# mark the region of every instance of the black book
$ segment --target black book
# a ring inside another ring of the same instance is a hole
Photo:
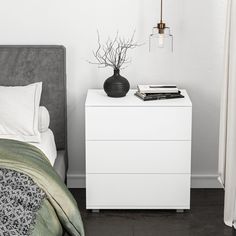
[[[181,94],[181,92],[179,89],[177,93],[175,92],[171,93],[173,92],[163,93],[140,93],[138,90],[138,93],[143,94],[145,94],[147,96],[154,96],[167,95],[165,96],[170,95],[176,95]]]
[[[162,94],[164,93],[147,94],[141,93],[137,91],[135,94],[136,96],[140,98],[144,101],[157,100],[168,99],[183,98],[185,97],[181,94],[180,90],[178,93],[168,93]]]

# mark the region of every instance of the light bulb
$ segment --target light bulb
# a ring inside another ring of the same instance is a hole
[[[159,48],[163,48],[164,46],[164,34],[159,34],[158,37],[158,46]]]

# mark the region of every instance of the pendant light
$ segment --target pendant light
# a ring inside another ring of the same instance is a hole
[[[166,25],[163,21],[163,0],[161,0],[161,1],[160,21],[155,28],[154,26],[153,29],[152,33],[149,38],[149,50],[150,52],[161,51],[166,51],[173,52],[173,35],[171,35],[170,28],[168,27],[166,27]]]

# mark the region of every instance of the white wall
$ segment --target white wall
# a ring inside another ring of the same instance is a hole
[[[140,42],[148,42],[148,37],[152,27],[156,24],[159,17],[159,0],[98,0],[20,0],[0,0],[0,44],[64,44],[67,49],[68,110],[69,148],[70,161],[69,168],[69,185],[76,187],[84,182],[85,156],[84,149],[84,105],[87,88],[101,88],[105,79],[113,73],[111,69],[98,69],[94,66],[87,63],[85,59],[92,59],[91,51],[96,48],[96,30],[99,29],[101,37],[105,40],[109,36],[113,36],[118,29],[120,34],[129,37],[136,28],[136,39]],[[162,56],[148,53],[148,44],[132,52],[133,62],[123,73],[133,87],[140,83],[175,83],[180,87],[187,89],[193,103],[193,146],[192,159],[193,185],[197,187],[212,187],[216,185],[217,165],[220,86],[223,73],[223,52],[226,0],[165,0],[165,18],[174,35],[174,54]]]

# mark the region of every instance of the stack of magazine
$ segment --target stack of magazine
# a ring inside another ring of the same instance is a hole
[[[145,101],[156,100],[165,99],[184,98],[184,97],[181,93],[181,92],[177,87],[176,85],[139,85],[137,86],[138,90],[135,94],[135,95]]]

